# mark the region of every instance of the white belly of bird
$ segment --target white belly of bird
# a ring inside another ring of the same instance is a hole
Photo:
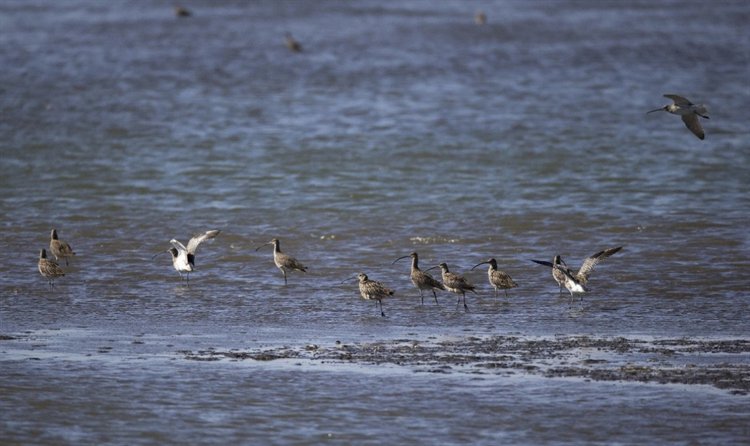
[[[565,285],[568,290],[572,293],[585,293],[586,291],[584,287],[581,284],[568,280]]]
[[[187,255],[180,255],[174,260],[173,265],[176,270],[181,273],[186,272],[192,272],[194,267],[190,264],[187,259]]]

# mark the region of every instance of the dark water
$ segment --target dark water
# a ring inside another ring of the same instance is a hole
[[[16,338],[0,342],[0,433],[10,443],[202,443],[257,440],[274,443],[365,442],[516,443],[736,443],[749,440],[747,398],[699,386],[599,383],[520,376],[504,378],[416,375],[410,369],[262,363],[189,363],[177,351],[204,348],[245,349],[268,345],[384,340],[402,337],[585,334],[599,336],[746,338],[750,327],[749,195],[750,7],[744,2],[211,2],[186,4],[195,15],[177,20],[169,2],[7,1],[0,4],[0,209],[4,255],[0,261],[0,334]],[[483,270],[466,274],[482,290],[469,297],[470,312],[455,311],[451,295],[422,307],[408,279],[408,263],[391,265],[393,259],[418,250],[423,268],[445,261],[460,274],[491,256],[520,284],[508,302],[492,298]],[[597,267],[583,305],[560,299],[548,269],[528,261],[560,254],[574,265],[602,248],[621,245],[625,249]],[[37,257],[53,226],[79,253],[52,292],[36,270]],[[151,260],[153,254],[206,229],[221,229],[218,239],[201,246],[189,289],[182,284],[166,256]],[[675,115],[644,113],[667,103],[663,93],[680,94],[709,107],[705,141],[695,139]],[[360,270],[398,290],[384,305],[388,318],[380,318],[372,303],[359,300],[355,282],[339,283]],[[273,237],[310,268],[306,275],[292,274],[287,287],[271,261],[271,247],[253,250]],[[304,52],[293,55],[282,44],[287,30],[303,43]],[[475,26],[472,16],[480,8],[488,14],[488,25]]]

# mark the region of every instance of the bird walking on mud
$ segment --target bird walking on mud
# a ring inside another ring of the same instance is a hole
[[[518,286],[516,282],[505,272],[497,269],[497,264],[496,259],[490,258],[489,260],[479,263],[470,269],[473,270],[477,267],[483,264],[489,264],[488,271],[488,278],[489,282],[494,289],[495,298],[496,297],[499,289],[503,289],[507,299],[508,295],[508,291],[507,290]]]
[[[422,305],[424,305],[424,301],[423,290],[432,291],[436,304],[438,304],[438,302],[435,290],[445,290],[443,284],[436,280],[429,274],[419,269],[418,264],[418,255],[415,251],[409,255],[400,257],[392,262],[393,265],[400,260],[411,257],[412,261],[411,263],[410,278],[415,287],[419,290]]]
[[[563,286],[568,290],[572,299],[573,293],[584,293],[588,291],[586,285],[594,268],[599,262],[616,253],[622,249],[621,245],[620,247],[611,248],[600,251],[586,258],[578,271],[574,271],[568,267],[560,255],[555,256],[552,262],[533,260],[532,261],[539,264],[551,267],[553,279],[558,283],[561,292]]]
[[[50,287],[54,287],[54,278],[65,276],[64,272],[55,261],[53,261],[47,258],[46,250],[41,248],[38,263],[38,269],[41,275],[47,279]]]
[[[281,252],[279,239],[275,238],[270,241],[256,248],[257,251],[264,246],[271,244],[273,245],[273,257],[276,267],[280,269],[284,277],[285,285],[287,284],[287,270],[295,270],[303,272],[307,271],[306,267],[293,257]]]
[[[55,258],[59,262],[61,258],[65,260],[66,266],[68,265],[68,258],[76,255],[72,248],[68,243],[64,241],[59,239],[56,229],[52,229],[50,235],[50,245],[49,243],[50,252]]]
[[[427,270],[428,271],[435,268],[441,268],[442,278],[443,285],[447,290],[457,294],[461,294],[463,298],[463,305],[466,312],[468,308],[465,295],[466,291],[473,291],[476,295],[475,286],[470,283],[462,276],[450,272],[446,263],[441,263],[438,265]],[[458,297],[456,308],[457,307],[461,301],[461,297]]]
[[[173,266],[182,278],[182,273],[186,273],[186,281],[189,286],[189,273],[195,270],[195,256],[197,248],[203,241],[214,238],[221,232],[218,230],[210,230],[201,234],[193,236],[189,241],[187,247],[175,239],[170,240],[172,247],[153,256],[153,259],[164,252],[169,252],[172,257]]]
[[[671,99],[673,103],[647,112],[647,114],[659,111],[665,111],[669,113],[679,115],[687,128],[701,140],[705,139],[705,133],[699,121],[698,117],[709,119],[707,108],[701,104],[694,104],[687,99],[681,96],[670,94],[665,94],[664,97]]]
[[[381,316],[385,318],[385,314],[383,310],[382,299],[386,298],[393,295],[394,291],[390,289],[380,282],[375,281],[368,279],[368,276],[364,273],[359,273],[357,277],[359,282],[358,284],[361,297],[366,300],[376,300],[380,306]]]

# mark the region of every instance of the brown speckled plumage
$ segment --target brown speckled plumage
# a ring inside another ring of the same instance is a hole
[[[65,276],[64,272],[55,261],[53,261],[47,258],[46,251],[45,249],[41,249],[38,264],[38,269],[40,273],[43,277],[47,278],[50,286],[54,286],[54,278]]]
[[[478,266],[485,264],[489,264],[488,271],[488,278],[489,282],[494,289],[495,297],[497,294],[499,289],[503,289],[507,298],[508,296],[507,290],[518,286],[516,282],[505,272],[497,269],[497,264],[496,259],[490,258],[489,260],[480,263],[471,268],[472,270]]]
[[[67,242],[58,239],[58,235],[56,229],[52,229],[50,236],[50,252],[58,262],[60,259],[64,259],[67,267],[69,257],[75,256],[75,253],[72,248]]]
[[[394,291],[390,289],[380,282],[369,280],[367,275],[363,273],[358,273],[359,286],[359,290],[362,298],[366,300],[375,300],[380,304],[381,316],[385,317],[382,304],[382,299],[390,296],[394,294]]]
[[[446,290],[442,283],[435,279],[429,274],[419,269],[418,264],[418,254],[414,252],[409,255],[398,258],[393,263],[405,258],[411,257],[412,261],[411,265],[410,278],[415,287],[419,290],[422,306],[424,302],[423,290],[432,291],[436,304],[438,304],[438,302],[435,290]]]

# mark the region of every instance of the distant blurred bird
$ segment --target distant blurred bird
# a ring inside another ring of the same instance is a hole
[[[47,258],[46,251],[45,249],[41,249],[38,264],[38,269],[40,273],[43,277],[47,278],[49,283],[50,287],[54,286],[54,278],[65,276],[64,272],[57,263]]]
[[[189,285],[189,273],[195,270],[195,256],[197,248],[203,241],[214,238],[221,232],[218,230],[211,230],[192,237],[186,247],[181,243],[175,239],[170,240],[172,247],[165,251],[156,254],[153,258],[165,252],[169,252],[172,256],[173,266],[182,278],[182,272],[186,273],[186,280]]]
[[[65,261],[67,267],[68,264],[68,258],[76,255],[71,246],[66,242],[58,239],[58,235],[56,229],[52,229],[50,236],[50,246],[49,244],[50,251],[55,257],[58,262],[62,257]]]
[[[287,270],[298,270],[296,271],[306,272],[307,268],[293,257],[281,252],[279,239],[275,238],[270,241],[256,248],[256,252],[265,245],[272,244],[274,248],[273,253],[274,264],[280,269],[284,277],[285,285],[287,284]]]
[[[704,131],[699,121],[698,117],[709,119],[707,108],[701,104],[695,105],[687,99],[677,95],[669,94],[665,94],[664,97],[671,99],[673,103],[647,112],[647,114],[659,111],[665,111],[669,113],[679,115],[688,129],[700,139],[702,140],[706,137]]]
[[[486,24],[487,19],[486,14],[482,11],[480,10],[475,13],[474,19],[476,24],[481,26],[482,25]]]
[[[586,287],[589,277],[595,267],[599,262],[616,253],[622,249],[621,246],[600,251],[585,259],[581,267],[577,272],[570,269],[558,254],[555,256],[552,262],[533,260],[532,261],[539,264],[551,267],[553,279],[557,282],[560,287],[564,286],[569,291],[571,296],[575,293],[584,293],[588,291]]]
[[[191,11],[186,8],[179,5],[175,5],[174,8],[174,13],[176,17],[188,17],[192,15]]]
[[[294,38],[290,33],[286,33],[285,36],[285,43],[288,49],[292,51],[293,52],[300,52],[302,51],[302,47],[300,43],[296,40]]]

